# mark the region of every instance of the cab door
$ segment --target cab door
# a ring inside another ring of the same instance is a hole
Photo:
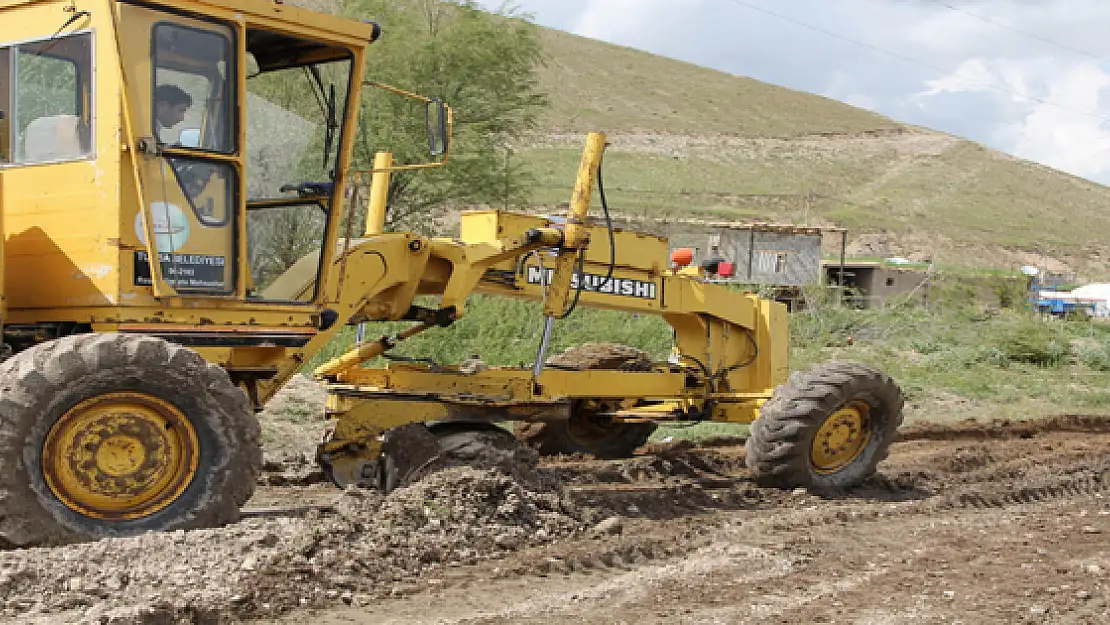
[[[133,285],[152,285],[143,210],[152,224],[163,280],[181,295],[234,295],[237,290],[238,211],[242,168],[237,99],[237,33],[233,25],[172,12],[123,4],[119,5],[120,38],[131,126],[138,149],[131,151],[139,173],[142,203],[125,210],[125,236],[130,228],[140,247],[134,254]]]

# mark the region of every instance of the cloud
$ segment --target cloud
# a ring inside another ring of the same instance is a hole
[[[675,2],[668,0],[592,0],[579,17],[573,32],[587,37],[612,41],[635,42],[645,46],[661,40],[662,36],[673,36],[675,29],[697,22],[706,4],[705,0],[684,0],[682,10],[675,10]]]
[[[1098,181],[1110,182],[1110,132],[1105,127],[1105,100],[1110,90],[1110,75],[1094,61],[1070,62],[1047,58],[1022,60],[989,59],[968,59],[951,74],[926,82],[926,89],[913,96],[927,112],[930,108],[943,110],[966,105],[974,94],[983,94],[988,104],[988,143],[1000,147],[1011,154]]]
[[[1095,180],[1110,182],[1110,132],[1105,128],[1105,120],[1081,112],[1096,110],[1110,88],[1110,75],[1093,63],[1086,63],[1061,72],[1048,80],[1047,104],[1034,104],[1021,121],[1000,124],[997,133],[1001,143],[1012,146],[1010,151],[1018,156],[1038,161],[1053,167]]]
[[[850,75],[842,71],[838,71],[833,74],[831,83],[822,95],[827,97],[845,102],[851,105],[873,111],[877,111],[878,101],[873,97],[856,90]]]

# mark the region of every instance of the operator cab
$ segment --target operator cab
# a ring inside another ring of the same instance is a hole
[[[317,14],[318,25],[306,24],[307,12],[276,1],[247,0],[177,3],[159,0],[0,0],[0,171],[3,175],[4,293],[13,323],[42,319],[81,322],[91,317],[144,324],[166,318],[151,311],[120,313],[121,308],[160,309],[173,294],[190,299],[187,305],[173,307],[175,319],[209,325],[226,324],[235,300],[260,313],[250,319],[268,325],[318,326],[324,309],[324,266],[336,258],[340,225],[349,214],[339,209],[348,171],[365,50],[381,33],[375,25]],[[427,103],[429,150],[444,162],[391,167],[444,165],[450,112],[442,102],[416,96]],[[41,284],[63,281],[67,289],[42,289]],[[409,97],[413,94],[371,83]]]
[[[151,211],[164,282],[182,295],[239,296],[249,299],[312,302],[316,292],[278,292],[274,298],[266,287],[303,257],[321,249],[327,240],[328,208],[333,198],[339,146],[353,73],[353,53],[348,49],[259,28],[162,9],[127,4],[121,5],[120,29],[132,121],[143,157],[138,159],[143,202]],[[135,252],[135,285],[152,284],[146,250]],[[136,211],[134,225],[141,244],[147,244],[141,215]],[[238,37],[245,37],[246,59],[238,63]],[[314,267],[300,269],[319,276],[321,255],[317,253]],[[241,72],[245,76],[245,91],[239,88]],[[245,253],[246,270],[237,272]]]

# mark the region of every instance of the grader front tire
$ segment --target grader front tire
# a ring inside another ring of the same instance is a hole
[[[219,526],[238,519],[240,508],[252,494],[261,463],[260,430],[245,394],[230,381],[226,372],[189,349],[156,338],[115,334],[89,334],[62,338],[33,347],[0,364],[0,538],[16,546],[53,545],[157,531]]]
[[[902,420],[903,397],[900,388],[886,375],[861,363],[834,361],[792,374],[788,380],[761,409],[759,418],[752,423],[747,444],[747,464],[758,485],[781,488],[805,488],[816,493],[833,494],[857,485],[874,473],[878,464],[886,457]]]

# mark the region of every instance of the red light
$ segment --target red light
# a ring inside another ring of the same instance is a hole
[[[671,254],[671,262],[675,265],[681,268],[689,265],[693,261],[694,255],[693,250],[689,248],[681,248],[674,250]]]

